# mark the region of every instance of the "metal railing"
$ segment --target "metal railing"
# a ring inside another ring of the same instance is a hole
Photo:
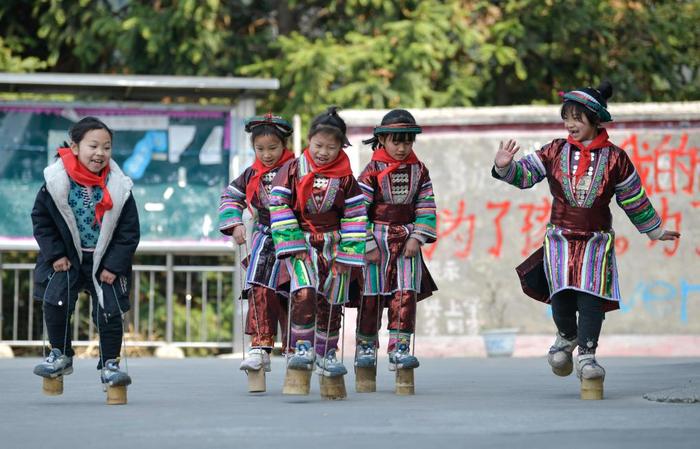
[[[171,345],[180,347],[229,349],[239,352],[243,347],[240,324],[247,307],[246,301],[233,301],[239,297],[241,279],[235,252],[230,244],[208,241],[188,243],[162,241],[158,242],[142,242],[137,249],[133,271],[131,309],[126,313],[127,337],[129,346],[153,347]],[[38,246],[34,240],[0,238],[0,343],[16,346],[42,346],[43,320],[41,303],[33,299],[33,268]],[[91,318],[92,305],[88,295],[80,294],[72,322],[72,337],[74,346],[90,346],[97,336]]]

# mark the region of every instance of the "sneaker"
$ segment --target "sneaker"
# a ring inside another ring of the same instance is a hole
[[[47,378],[55,378],[61,376],[68,375],[73,372],[72,362],[72,358],[62,354],[60,350],[53,347],[45,361],[35,366],[33,373],[39,376]]]
[[[419,362],[415,356],[411,355],[409,345],[404,343],[398,343],[395,350],[389,352],[389,370],[394,371],[397,369],[411,369],[419,367]]]
[[[576,374],[579,379],[590,379],[605,378],[605,371],[603,367],[599,365],[595,357],[595,354],[579,354],[576,360]]]
[[[576,346],[576,339],[572,340],[567,340],[558,333],[554,344],[550,347],[547,358],[548,362],[551,367],[554,374],[564,377],[570,375],[573,370],[573,360],[572,353]]]
[[[101,371],[101,382],[106,385],[111,386],[126,386],[131,384],[131,379],[129,375],[119,369],[119,358],[115,359],[111,359],[106,361],[102,370]]]
[[[262,369],[266,372],[271,372],[271,365],[270,356],[268,352],[261,348],[251,348],[248,352],[248,356],[242,361],[240,366],[240,370],[249,371],[258,371]]]
[[[347,374],[347,370],[343,363],[336,358],[336,349],[329,349],[325,357],[316,359],[316,373],[328,377],[335,377]]]
[[[288,369],[305,370],[312,370],[315,357],[315,355],[312,350],[310,341],[306,340],[298,340],[293,354],[289,357],[287,365]]]
[[[377,358],[376,350],[374,342],[369,342],[363,341],[358,344],[356,350],[356,355],[354,365],[355,367],[364,368],[370,368],[376,366]]]

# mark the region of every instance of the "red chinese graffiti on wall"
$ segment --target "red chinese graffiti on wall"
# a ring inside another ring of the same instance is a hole
[[[698,175],[698,169],[700,165],[700,153],[698,148],[694,146],[688,146],[689,137],[687,133],[679,134],[677,146],[671,148],[670,143],[675,136],[668,134],[664,135],[654,147],[648,141],[641,141],[636,133],[633,133],[621,143],[620,147],[626,151],[637,168],[646,190],[649,195],[664,193],[676,194],[681,192],[690,195],[697,191]]]
[[[487,210],[500,210],[493,219],[494,230],[496,238],[496,242],[493,246],[489,248],[488,252],[495,257],[500,257],[503,240],[502,219],[507,214],[510,209],[511,201],[506,201],[499,203],[489,202],[485,205]]]
[[[468,258],[471,252],[474,236],[474,229],[476,221],[475,213],[465,214],[466,204],[464,200],[459,200],[455,211],[448,209],[443,209],[438,211],[436,225],[437,227],[438,241],[424,249],[424,254],[427,259],[431,259],[439,246],[440,242],[451,239],[459,245],[454,251],[454,256],[463,259]]]
[[[474,197],[472,203],[468,193],[464,192],[467,199],[460,199],[454,207],[443,208],[438,211],[437,224],[438,242],[426,247],[424,253],[427,259],[432,259],[438,251],[447,258],[468,259],[474,252],[475,231],[480,239],[489,243],[484,250],[486,255],[496,258],[503,257],[504,245],[508,248],[520,248],[521,256],[527,256],[541,245],[551,211],[551,200],[547,195],[534,202],[520,202],[516,193],[507,199]],[[700,190],[700,152],[698,147],[689,145],[688,134],[664,134],[658,142],[652,143],[639,137],[636,133],[632,133],[620,145],[629,155],[637,169],[646,190],[663,221],[665,229],[683,232],[684,214],[699,214],[700,201],[693,198]],[[661,247],[661,253],[668,258],[678,255],[681,241],[677,241],[661,245],[656,241],[649,242],[649,247]],[[504,224],[514,220],[520,224],[518,241],[504,242]],[[630,243],[627,236],[618,234],[615,241],[616,253],[621,256],[628,252]],[[700,245],[693,250],[700,257]]]
[[[540,204],[528,203],[521,204],[519,208],[525,212],[523,219],[523,225],[520,230],[525,238],[525,242],[521,252],[521,256],[527,256],[542,245],[542,238],[546,229],[546,225],[548,224],[552,206],[551,200],[547,198],[543,198]],[[538,225],[536,228],[533,222],[533,218]]]

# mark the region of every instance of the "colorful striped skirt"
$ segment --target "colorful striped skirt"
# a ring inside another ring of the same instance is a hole
[[[430,296],[437,289],[424,263],[420,252],[414,257],[406,258],[403,254],[405,244],[412,232],[414,225],[387,225],[375,223],[373,233],[379,252],[379,264],[373,264],[369,263],[365,265],[364,276],[364,295],[389,295],[398,291],[414,291],[418,293],[420,299]]]
[[[291,279],[290,288],[290,293],[305,288],[313,288],[331,304],[345,304],[350,298],[350,288],[352,283],[357,284],[356,279],[362,276],[360,268],[354,268],[344,273],[336,275],[331,275],[331,264],[336,258],[341,237],[340,232],[333,231],[324,233],[314,233],[304,232],[308,256],[306,260],[301,260],[294,257],[285,257],[284,262]],[[354,294],[359,290],[359,285],[355,285]]]
[[[549,298],[565,289],[584,291],[606,300],[605,310],[619,309],[620,294],[615,254],[615,231],[595,232],[573,231],[549,224],[546,231],[544,241],[544,270],[549,286]]]

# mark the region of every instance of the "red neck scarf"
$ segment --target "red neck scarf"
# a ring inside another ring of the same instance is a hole
[[[97,223],[101,224],[104,215],[106,211],[112,209],[113,203],[109,192],[106,185],[107,177],[110,171],[109,164],[103,169],[99,175],[91,172],[78,160],[77,156],[73,154],[70,148],[59,148],[58,152],[63,162],[65,170],[70,178],[77,183],[86,187],[94,187],[98,186],[102,189],[103,195],[102,199],[95,207],[95,218]]]
[[[570,144],[575,146],[580,149],[581,152],[577,170],[575,174],[573,174],[577,183],[580,178],[589,168],[591,161],[591,150],[612,146],[612,144],[608,139],[608,133],[603,127],[599,133],[588,146],[585,146],[580,142],[576,140],[570,135],[568,136],[567,141]]]
[[[374,151],[374,152],[371,160],[385,163],[389,166],[377,174],[378,181],[381,183],[383,178],[404,164],[416,164],[420,162],[419,160],[413,151],[403,160],[398,160],[394,158],[388,153],[384,147],[380,147]]]
[[[297,195],[297,206],[301,212],[302,216],[305,214],[305,208],[307,200],[311,196],[313,188],[313,181],[316,175],[331,178],[339,178],[352,175],[352,172],[349,159],[345,151],[341,149],[335,160],[325,165],[317,166],[311,157],[309,149],[305,148],[301,157],[305,158],[309,166],[310,170],[304,177],[297,181],[296,185]]]
[[[246,186],[246,201],[248,209],[251,210],[251,203],[254,195],[259,189],[261,181],[263,175],[274,169],[278,168],[288,161],[294,158],[294,154],[285,147],[279,160],[271,167],[266,167],[262,161],[256,158],[255,162],[251,167],[255,172]]]

